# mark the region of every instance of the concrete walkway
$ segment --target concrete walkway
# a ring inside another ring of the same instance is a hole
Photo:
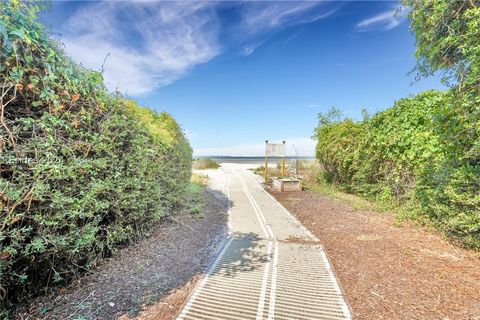
[[[229,236],[226,240],[216,260],[203,278],[199,283],[177,319],[217,319],[221,320],[272,319],[286,320],[299,319],[350,319],[351,315],[324,251],[317,238],[305,228],[282,206],[261,187],[257,178],[242,165],[230,164],[223,164],[221,168],[225,171],[227,182],[227,194],[230,204]]]

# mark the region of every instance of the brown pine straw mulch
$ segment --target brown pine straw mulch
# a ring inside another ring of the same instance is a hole
[[[351,206],[310,191],[282,192],[269,191],[278,200],[308,228],[318,237],[325,248],[353,313],[354,319],[480,319],[480,254],[451,244],[435,231],[427,230],[412,223],[397,224],[393,214],[361,210],[354,210]]]

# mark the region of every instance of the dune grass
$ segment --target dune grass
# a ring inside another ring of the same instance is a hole
[[[220,167],[220,165],[215,161],[211,159],[205,158],[201,158],[199,159],[195,159],[193,162],[193,169],[201,170],[208,169],[216,169]]]

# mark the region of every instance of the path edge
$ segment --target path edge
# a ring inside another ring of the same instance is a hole
[[[231,232],[231,206],[230,197],[228,189],[229,184],[227,172],[226,172],[224,167],[221,167],[221,170],[225,173],[226,189],[225,193],[227,202],[227,235],[215,251],[212,260],[208,266],[204,270],[204,274],[198,281],[193,289],[179,310],[176,317],[173,319],[179,320],[183,320],[187,314],[191,306],[196,299],[196,297],[199,293],[223,256],[226,250],[229,246],[233,239]]]

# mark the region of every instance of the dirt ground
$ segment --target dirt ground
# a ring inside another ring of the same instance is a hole
[[[449,243],[434,231],[424,229],[409,223],[398,225],[391,214],[366,211],[353,210],[350,206],[310,191],[281,193],[269,191],[278,200],[308,228],[318,237],[324,246],[356,319],[480,319],[480,254],[457,247]]]
[[[28,310],[17,314],[17,319],[69,319],[74,320],[99,319],[129,319],[141,313],[141,319],[170,319],[174,318],[198,280],[212,259],[217,247],[226,235],[228,215],[226,198],[221,192],[206,188],[205,194],[207,201],[202,212],[194,215],[184,212],[177,215],[157,226],[150,237],[136,244],[121,250],[113,257],[105,261],[92,273],[83,277],[69,287],[62,288],[50,296],[40,298],[33,302]]]

